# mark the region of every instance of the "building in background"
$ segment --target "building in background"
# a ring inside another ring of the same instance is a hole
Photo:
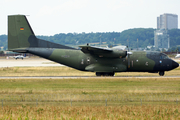
[[[167,30],[174,29],[178,29],[178,15],[174,14],[162,14],[164,15],[159,15],[161,16],[157,17],[157,29],[163,29]]]
[[[173,29],[178,29],[178,16],[174,14],[162,14],[164,15],[159,15],[161,16],[157,17],[157,29],[154,33],[154,44],[156,49],[169,49],[170,47],[170,41],[169,37],[168,30]]]
[[[159,29],[161,30],[156,30],[154,33],[154,44],[156,49],[162,49],[160,50],[165,49],[169,49],[170,47],[170,43],[169,38],[168,31],[164,29]]]

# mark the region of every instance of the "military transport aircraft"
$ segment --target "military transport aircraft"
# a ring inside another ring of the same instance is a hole
[[[142,72],[159,73],[160,76],[163,76],[165,71],[168,71],[176,68],[180,65],[168,57],[166,54],[158,52],[154,52],[136,51],[130,52],[122,50],[117,47],[113,48],[106,48],[89,46],[88,44],[84,46],[78,46],[81,48],[80,50],[59,44],[50,42],[43,40],[37,38],[34,33],[25,15],[12,15],[8,17],[8,50],[10,51],[22,53],[30,53],[62,64],[79,70],[84,71],[96,72],[96,76],[114,76],[115,72]]]

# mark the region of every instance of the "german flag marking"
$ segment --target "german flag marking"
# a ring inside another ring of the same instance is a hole
[[[21,27],[20,30],[24,30],[24,27]]]

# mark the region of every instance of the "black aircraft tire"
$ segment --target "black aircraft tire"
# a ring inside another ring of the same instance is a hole
[[[164,76],[164,71],[159,71],[159,75],[162,76]]]
[[[110,74],[108,73],[104,73],[103,77],[104,76],[110,76]]]
[[[114,76],[115,73],[113,72],[108,74],[111,76]]]
[[[96,76],[114,76],[115,73],[113,72],[96,72]]]
[[[102,74],[100,72],[96,72],[96,76],[101,76]]]

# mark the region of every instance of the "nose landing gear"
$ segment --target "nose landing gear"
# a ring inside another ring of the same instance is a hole
[[[164,71],[159,71],[159,75],[162,76],[164,76]]]

